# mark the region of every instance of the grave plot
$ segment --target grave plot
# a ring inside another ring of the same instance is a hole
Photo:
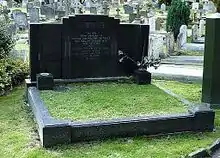
[[[32,109],[37,123],[41,142],[43,146],[48,147],[59,144],[110,138],[113,137],[125,137],[141,135],[151,135],[190,131],[212,131],[214,127],[214,111],[208,107],[199,105],[187,110],[182,103],[167,94],[153,85],[139,85],[115,82],[121,79],[127,80],[132,75],[138,84],[151,83],[151,75],[147,70],[148,66],[155,66],[158,60],[148,57],[149,26],[140,24],[120,24],[118,20],[107,16],[99,15],[77,15],[69,18],[64,18],[62,24],[30,24],[30,57],[31,75],[29,80],[26,80],[27,86],[27,99],[28,103]],[[56,89],[53,84],[57,85],[65,83],[74,83],[69,91],[64,92],[54,95],[57,91],[45,92],[41,91],[47,89]],[[115,81],[112,83],[100,83],[104,81]],[[91,81],[96,83],[86,83]],[[152,115],[154,114],[164,114],[162,115]],[[71,105],[75,103],[79,105]]]
[[[95,83],[77,84],[73,84],[66,86],[67,90],[63,91],[59,91],[59,86],[55,91],[49,90],[45,91],[41,91],[41,97],[48,109],[51,115],[55,118],[64,119],[68,119],[74,121],[108,120],[116,118],[131,117],[145,116],[154,115],[160,115],[180,113],[187,113],[187,106],[173,97],[153,85],[138,85],[130,83],[118,83],[115,82],[111,83]]]

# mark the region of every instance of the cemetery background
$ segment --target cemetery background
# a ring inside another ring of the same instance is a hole
[[[191,43],[193,42],[193,45],[189,45],[188,49],[175,52],[176,51],[172,51],[173,47],[171,47],[171,53],[169,53],[169,55],[174,54],[181,55],[179,54],[188,55],[201,55],[201,53],[197,51],[199,49],[194,50],[194,48],[201,47],[203,47],[199,44],[204,43],[204,38],[202,38],[204,35],[204,31],[203,22],[199,22],[199,27],[201,30],[197,32],[197,31],[193,32],[193,31],[196,26],[196,24],[194,28],[192,25],[192,32],[190,28],[182,34],[186,35],[187,33],[188,38],[183,38],[184,40],[182,46],[187,43]],[[218,133],[212,133],[210,134],[204,134],[202,138],[208,138],[204,140],[204,142],[200,139],[201,135],[189,135],[185,134],[178,136],[174,136],[174,139],[177,139],[176,142],[183,141],[187,141],[185,143],[191,139],[196,141],[197,139],[201,140],[201,144],[196,143],[197,147],[193,148],[193,150],[190,150],[192,151],[200,147],[203,147],[209,144],[215,139],[219,137]],[[18,30],[18,34],[15,35],[15,38],[19,38],[20,40],[21,41],[17,42],[16,49],[16,50],[20,50],[21,54],[23,54],[22,51],[26,49],[26,51],[25,55],[21,55],[21,57],[24,61],[28,60],[28,35],[27,30],[25,31]],[[165,26],[163,23],[163,27],[159,30],[160,34],[152,32],[150,39],[152,39],[152,41],[156,41],[157,42],[152,42],[152,47],[155,45],[158,46],[158,43],[163,43],[163,42],[160,41],[164,41],[164,37],[167,37],[166,33],[164,33]],[[40,149],[37,147],[39,143],[38,141],[34,142],[30,142],[33,143],[29,149],[34,149],[34,152],[30,151],[30,150],[25,153],[27,154],[34,155],[38,153],[39,153],[43,156],[46,155],[45,157],[49,156],[51,154],[44,150]],[[70,156],[73,151],[72,150],[73,150],[71,146],[67,146],[68,149],[64,149],[64,152],[57,153],[56,148],[54,153],[52,150],[52,155],[56,157],[58,155]],[[117,151],[116,146],[117,148],[118,141],[114,142],[114,141],[107,142],[108,145],[100,143],[108,148],[112,148],[113,144],[115,145],[115,148],[116,152],[112,155],[122,155],[126,154],[127,151],[123,153],[123,151],[121,152]],[[119,139],[120,144],[122,140],[122,144],[118,145],[120,146],[124,146],[123,143],[124,141],[129,144],[129,143],[133,144],[134,141],[137,144],[145,144],[145,141],[143,141],[138,138],[134,140],[130,139]],[[121,21],[127,22],[129,20],[130,15],[126,14],[125,15],[123,11],[124,7],[122,3],[118,8],[120,9],[120,15]],[[184,155],[188,153],[191,148],[190,144],[187,149],[185,149],[184,148],[185,154],[179,151],[183,149],[181,148],[178,152],[178,148],[175,152],[175,154],[171,155],[165,151],[164,150],[160,151],[162,156],[165,152],[169,157],[171,157],[176,154],[177,155],[182,154]],[[163,54],[161,53],[167,54],[167,51],[169,47],[165,44],[168,42],[164,42],[163,46],[157,47],[155,49],[159,49],[157,53],[153,54],[158,57],[160,53]],[[13,105],[13,102],[18,101],[20,96],[21,91],[17,90],[14,94],[11,95],[15,95],[15,101],[11,100],[10,99],[10,101],[4,98],[6,103],[9,103],[9,105]],[[166,10],[165,13],[160,11],[160,10],[164,11],[164,7],[161,7],[161,9],[156,9],[156,18],[157,20],[159,16],[159,20],[165,18],[164,13],[166,16]],[[88,152],[94,152],[92,147],[87,147],[91,145],[87,144],[81,148],[83,152],[85,149],[85,147]],[[170,138],[165,137],[159,137],[159,141],[160,143],[162,140],[161,148],[164,149],[163,144],[166,139],[170,140]],[[110,8],[110,10],[109,14],[114,16],[118,15],[117,14],[116,8]],[[23,140],[20,147],[21,149],[24,144],[22,143],[26,141],[28,142],[26,137],[23,132],[21,132],[17,134],[19,134],[23,135]],[[146,19],[144,19],[152,23],[153,29],[154,31],[154,25],[155,17],[152,18]],[[21,112],[21,118],[18,118],[23,120],[23,117],[26,117],[26,112]],[[22,125],[22,129],[23,127],[28,129],[29,123],[26,122],[26,124]],[[96,154],[101,156],[102,151],[99,151],[102,149],[98,150]],[[40,21],[45,21],[45,16],[41,16]],[[47,21],[57,22],[56,20],[52,18],[53,19],[47,19]],[[20,53],[15,51],[14,55],[19,57]],[[7,157],[7,152],[5,152],[5,149],[1,149],[6,155]],[[99,141],[98,144],[94,143],[96,144],[94,148],[98,146],[100,146]],[[179,50],[177,46],[175,46],[174,50]],[[156,22],[155,30],[159,29],[158,28]],[[77,150],[81,147],[74,146],[73,148],[77,148]],[[21,10],[25,12],[26,8],[22,8]],[[25,24],[20,27],[26,27],[26,22],[24,23]],[[21,109],[23,107],[22,102],[19,106],[20,106]],[[213,12],[207,7],[207,11]],[[195,37],[190,36],[190,34],[196,35]],[[105,151],[106,154],[110,154],[111,155],[108,151]],[[153,145],[159,145],[158,142],[157,142]],[[13,9],[20,9],[20,7],[17,7]],[[137,149],[139,145],[137,145],[135,149]],[[156,153],[160,153],[159,151],[155,151]],[[193,40],[197,40],[199,41],[191,41]],[[8,143],[10,142],[6,141],[4,142]],[[23,154],[23,151],[21,151],[21,154]],[[80,149],[79,152],[79,157],[80,155]],[[199,45],[194,45],[194,44],[198,44]],[[75,153],[77,151],[75,150],[74,150]],[[155,50],[154,46],[153,50]],[[152,48],[148,49],[152,50]],[[217,110],[217,114],[218,116],[218,112]],[[157,137],[155,141],[157,141]],[[173,141],[171,140],[169,143]],[[196,142],[192,142],[192,144],[194,143]],[[8,97],[11,99],[10,96]],[[126,150],[130,150],[130,147],[129,149]],[[161,25],[161,23],[158,24]],[[58,151],[60,151],[59,148]],[[138,20],[140,19],[135,19]],[[218,130],[218,125],[217,128]],[[9,128],[4,128],[7,129]],[[16,132],[15,135],[16,137]],[[194,138],[191,137],[196,137]],[[157,150],[159,149],[154,149]],[[93,150],[91,151],[88,150]]]

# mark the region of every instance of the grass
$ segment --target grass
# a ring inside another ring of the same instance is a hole
[[[170,90],[175,93],[192,102],[198,103],[201,102],[202,89],[201,84],[193,83],[195,84],[190,83],[186,83],[174,81],[165,81],[161,80],[160,82],[159,80],[155,82],[156,86],[158,84],[163,87]]]
[[[122,117],[150,115],[157,115],[171,113],[187,113],[187,108],[179,101],[153,85],[140,85],[125,83],[122,84],[118,83],[94,83],[92,84],[76,84],[70,85],[71,89],[65,92],[53,91],[42,91],[41,96],[45,102],[48,107],[49,111],[55,118],[59,118],[75,120],[91,120],[98,119],[102,120],[115,118]]]
[[[205,147],[220,137],[220,130],[219,126],[220,122],[220,116],[218,110],[216,113],[216,132],[194,133],[186,133],[167,136],[147,137],[145,136],[132,138],[118,139],[112,139],[104,141],[99,141],[57,146],[47,150],[39,146],[39,142],[35,132],[35,125],[30,117],[30,115],[22,101],[24,92],[24,88],[20,87],[7,96],[0,97],[0,132],[1,136],[0,143],[0,157],[3,158],[53,158],[113,158],[111,157],[120,158],[160,158],[177,158],[182,157],[201,147]],[[189,84],[181,84],[180,88],[185,86],[186,90],[180,90],[181,94],[185,96],[189,96],[188,93],[193,95],[192,90],[197,88]],[[178,90],[180,83],[178,82],[168,83],[167,86],[174,85],[173,87]],[[197,101],[201,101],[198,96]],[[195,91],[196,93],[200,93],[199,91]],[[173,89],[171,86],[170,89]]]
[[[183,83],[175,81],[156,81],[156,84],[158,84],[168,89],[177,94],[190,101],[194,103],[201,103],[202,90],[202,86],[201,84],[197,84]],[[220,109],[216,109],[218,110],[215,110],[216,114],[215,121],[215,125],[218,129],[220,126]]]

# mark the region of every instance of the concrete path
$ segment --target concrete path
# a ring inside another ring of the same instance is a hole
[[[203,67],[202,66],[188,65],[176,65],[170,64],[172,65],[165,64],[161,64],[161,66],[157,69],[156,70],[152,67],[147,70],[152,73],[152,78],[157,79],[175,80],[180,81],[189,81],[202,82],[203,71]]]
[[[162,60],[162,63],[165,64],[169,64],[184,65],[203,65],[203,56],[169,56],[171,57]]]

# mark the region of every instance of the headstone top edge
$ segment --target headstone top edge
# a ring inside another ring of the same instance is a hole
[[[220,13],[215,13],[213,14],[212,14],[206,17],[209,19],[220,19]]]

